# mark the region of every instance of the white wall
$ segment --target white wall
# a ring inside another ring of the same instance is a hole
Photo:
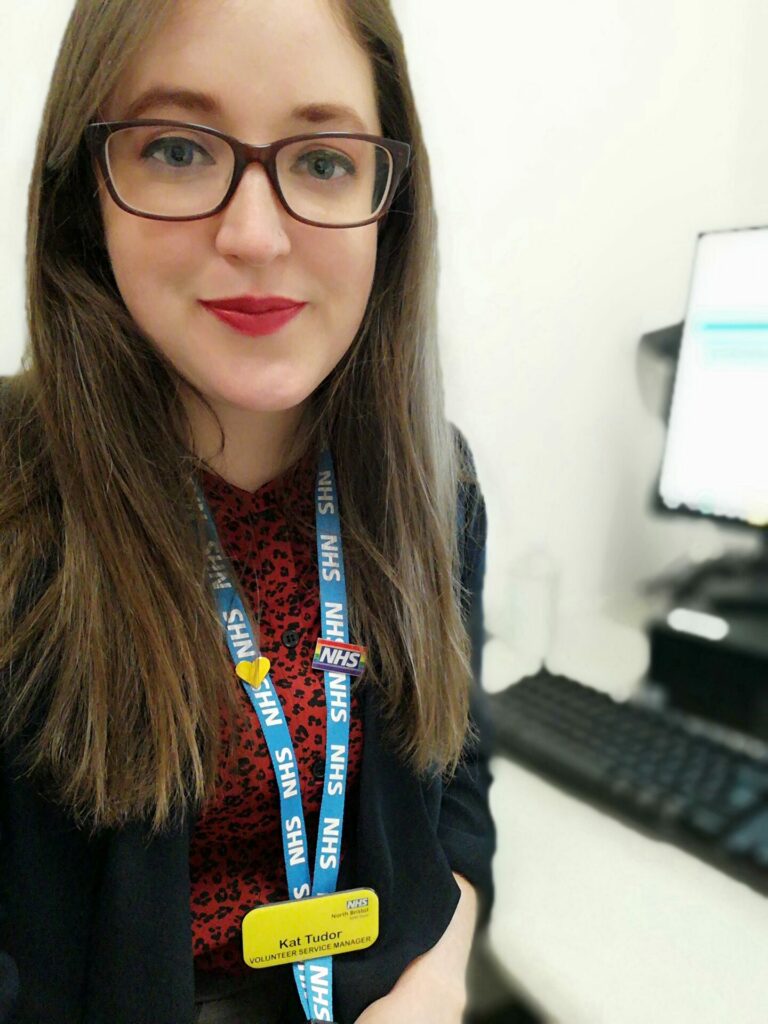
[[[0,64],[0,140],[0,208],[4,211],[0,223],[0,315],[2,326],[0,337],[0,375],[17,372],[26,335],[24,276],[27,188],[32,168],[35,143],[52,69],[65,25],[73,5],[71,0],[29,0],[23,3],[0,2],[0,38],[4,55]]]
[[[695,236],[699,230],[768,222],[768,162],[763,111],[768,82],[764,53],[768,14],[759,0],[545,0],[538,4],[480,0],[470,5],[440,0],[393,0],[406,41],[413,80],[430,153],[440,221],[441,327],[450,417],[463,427],[474,449],[489,508],[490,530],[486,600],[490,627],[506,631],[510,614],[509,566],[536,544],[550,553],[560,574],[560,614],[562,627],[632,594],[636,583],[693,549],[709,551],[744,539],[709,523],[654,518],[647,507],[663,440],[663,427],[642,404],[636,377],[636,345],[641,333],[682,319]],[[34,0],[0,9],[0,31],[5,42],[0,82],[3,88],[0,199],[3,203],[0,374],[16,371],[24,337],[23,282],[24,206],[34,138],[52,63],[72,0]]]
[[[700,230],[768,222],[768,154],[763,116],[768,79],[764,55],[768,15],[759,0],[545,0],[538,4],[481,0],[469,5],[433,0],[396,0],[427,140],[439,206],[441,241],[441,312],[449,411],[472,441],[490,511],[487,618],[494,629],[507,629],[510,611],[509,566],[536,545],[548,552],[560,572],[560,626],[584,629],[589,614],[631,596],[637,582],[687,555],[752,545],[752,539],[706,522],[656,517],[649,512],[649,497],[658,468],[665,428],[642,404],[636,376],[636,343],[643,332],[678,322],[684,314],[695,237]],[[595,644],[616,634],[591,630]]]

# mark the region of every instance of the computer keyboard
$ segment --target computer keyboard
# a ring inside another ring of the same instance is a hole
[[[768,895],[768,753],[748,752],[698,729],[696,721],[678,712],[617,701],[603,692],[569,678],[543,670],[490,697],[497,753],[517,759],[601,809],[612,813],[655,838],[675,844]]]

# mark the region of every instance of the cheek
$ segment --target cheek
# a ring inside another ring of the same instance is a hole
[[[326,245],[316,247],[312,260],[312,269],[317,281],[324,281],[324,290],[330,301],[329,311],[343,320],[346,327],[355,330],[364,313],[371,290],[376,262],[378,236],[375,224],[362,228],[328,233],[342,236],[330,240]]]
[[[195,259],[195,247],[189,244],[189,235],[167,230],[173,225],[157,223],[163,233],[159,238],[157,228],[151,222],[129,216],[113,218],[110,224],[108,215],[105,219],[105,230],[108,253],[117,285],[127,309],[144,334],[155,339],[162,339],[173,335],[174,325],[184,317],[184,304],[190,301],[191,289],[198,275],[199,256]]]

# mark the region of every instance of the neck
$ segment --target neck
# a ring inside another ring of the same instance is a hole
[[[210,402],[220,421],[224,434],[224,446],[220,452],[221,436],[218,425],[211,414],[191,392],[182,392],[182,400],[189,419],[194,453],[205,462],[208,467],[232,485],[250,492],[281,475],[294,461],[290,447],[304,409],[304,402],[292,409],[273,411],[255,411],[223,403]]]

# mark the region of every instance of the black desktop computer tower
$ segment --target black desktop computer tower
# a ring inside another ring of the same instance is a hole
[[[722,639],[714,640],[672,627],[667,618],[655,620],[649,624],[650,652],[649,681],[661,686],[667,695],[669,706],[733,728],[768,741],[768,616],[743,613],[722,617],[729,629]]]

